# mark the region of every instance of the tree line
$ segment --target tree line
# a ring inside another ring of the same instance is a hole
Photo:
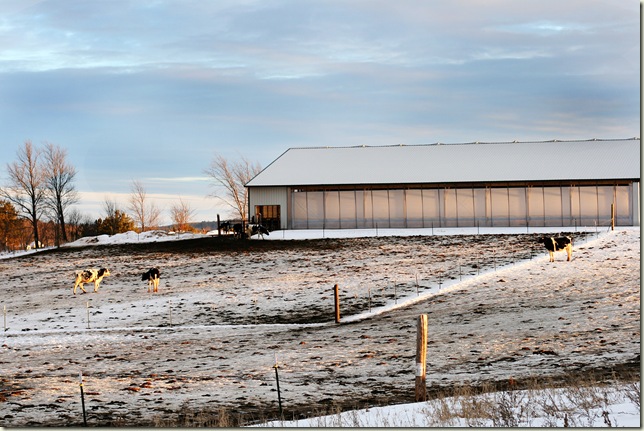
[[[53,245],[57,246],[86,236],[109,235],[131,231],[141,232],[159,228],[162,211],[147,195],[144,185],[138,180],[132,181],[126,210],[120,208],[116,201],[106,198],[102,207],[103,217],[94,220],[80,213],[74,206],[80,199],[74,181],[77,174],[76,168],[69,162],[67,150],[57,145],[48,142],[36,147],[29,139],[16,152],[16,160],[6,165],[7,181],[0,189],[0,251],[23,249],[32,246],[36,248]],[[215,190],[210,196],[221,200],[231,207],[234,216],[247,221],[247,210],[248,196],[245,184],[261,170],[260,166],[242,157],[240,161],[230,161],[220,155],[216,155],[204,173],[212,178]],[[180,199],[169,208],[173,230],[180,232],[195,231],[191,224],[194,212],[190,204]]]

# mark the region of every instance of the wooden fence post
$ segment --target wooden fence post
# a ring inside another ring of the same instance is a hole
[[[82,409],[84,426],[87,427],[86,411],[85,406],[84,394],[83,385],[83,380],[82,371],[79,372],[80,388],[81,397]]]
[[[221,215],[217,214],[217,224],[218,236],[221,236],[221,231],[220,220],[220,216]]]
[[[426,314],[421,314],[418,319],[417,332],[416,364],[415,391],[415,398],[416,402],[427,401],[426,380],[426,365],[427,343],[427,336],[428,320]]]
[[[274,365],[276,380],[277,390],[278,396],[278,400],[280,419],[284,420],[283,412],[282,407],[281,395],[279,381],[278,367],[277,356],[275,352],[275,365]]]
[[[335,284],[334,289],[335,310],[335,323],[339,323],[340,321],[340,309],[339,292],[339,288],[338,284]]]

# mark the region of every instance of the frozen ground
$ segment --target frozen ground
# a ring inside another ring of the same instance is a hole
[[[278,360],[282,401],[287,417],[311,415],[333,405],[345,408],[413,402],[416,318],[427,313],[430,321],[427,376],[429,393],[454,385],[534,379],[565,379],[590,373],[607,380],[613,372],[640,372],[640,230],[573,232],[576,247],[570,263],[561,251],[553,264],[536,241],[540,231],[427,230],[327,231],[306,232],[313,240],[275,241],[302,238],[303,231],[273,232],[266,240],[237,241],[230,238],[130,234],[83,239],[64,249],[12,256],[0,260],[0,304],[6,312],[0,359],[0,426],[82,425],[78,375],[83,372],[89,425],[167,425],[189,410],[216,412],[221,406],[250,419],[277,412],[274,360]],[[72,296],[74,270],[105,266],[111,271],[98,292]],[[163,274],[159,294],[148,294],[140,273],[157,265]],[[342,324],[334,323],[333,284],[340,285]]]

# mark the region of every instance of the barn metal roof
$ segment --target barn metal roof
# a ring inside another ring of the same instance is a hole
[[[286,151],[249,182],[246,186],[295,186],[405,184],[433,183],[537,181],[558,180],[607,180],[640,178],[640,138],[631,139],[560,141],[479,143],[376,146],[292,148]]]

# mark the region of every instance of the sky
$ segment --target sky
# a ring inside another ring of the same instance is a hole
[[[193,222],[230,217],[230,207],[210,196],[218,191],[214,181],[203,172],[218,154],[234,162],[244,157],[265,167],[291,147],[415,144],[578,139],[614,139],[640,137],[640,3],[633,0],[484,0],[453,1],[425,0],[306,0],[166,0],[0,0],[0,185],[7,185],[7,164],[17,160],[16,152],[29,139],[37,146],[50,142],[64,148],[78,172],[75,184],[82,200],[75,207],[92,219],[104,216],[103,203],[111,199],[125,210],[133,181],[140,182],[169,224],[169,208],[183,199],[194,210]]]

